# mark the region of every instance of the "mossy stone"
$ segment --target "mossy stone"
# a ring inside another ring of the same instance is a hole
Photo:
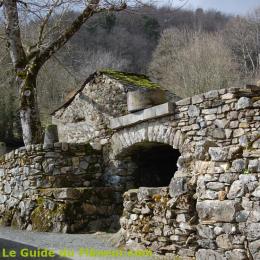
[[[151,81],[146,75],[130,73],[118,71],[110,69],[105,69],[107,70],[102,70],[101,73],[102,73],[117,80],[124,82],[124,83],[134,85],[139,87],[153,89],[157,89],[161,87],[157,84]]]
[[[64,204],[58,204],[55,209],[51,210],[47,208],[44,207],[44,199],[40,197],[37,201],[38,206],[34,209],[31,215],[32,226],[33,230],[44,232],[52,231],[53,229],[53,224],[55,220],[56,219],[61,216],[65,215],[67,206]]]

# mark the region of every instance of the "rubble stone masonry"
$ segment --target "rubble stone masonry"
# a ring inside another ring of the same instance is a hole
[[[134,121],[137,114],[129,115],[123,119],[118,117],[116,129],[109,128],[109,116],[100,136],[90,128],[84,128],[84,133],[89,131],[87,142],[100,141],[99,150],[95,150],[88,144],[75,143],[84,140],[84,136],[74,138],[70,127],[69,133],[73,138],[66,140],[73,143],[57,143],[49,147],[37,145],[19,149],[5,155],[0,159],[0,217],[2,224],[11,225],[30,230],[69,232],[115,229],[120,215],[120,232],[127,247],[139,247],[148,248],[159,254],[180,255],[182,259],[215,260],[260,259],[260,87],[250,85],[243,88],[232,88],[213,91],[172,103],[172,107],[165,115],[157,109],[147,110],[142,118],[142,112],[138,112],[138,121]],[[180,152],[177,164],[178,170],[174,173],[170,183],[165,187],[137,187],[134,183],[136,164],[132,159],[135,151],[148,143],[156,143],[168,145]],[[60,117],[68,118],[69,124],[76,124],[70,116],[70,107]],[[114,113],[115,117],[126,115]],[[77,98],[72,105],[77,107]],[[106,115],[112,115],[112,112],[106,111]],[[67,127],[63,120],[63,129]]]

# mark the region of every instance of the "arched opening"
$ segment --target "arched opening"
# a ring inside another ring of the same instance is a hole
[[[112,233],[118,231],[120,227],[119,219],[122,215],[124,207],[124,199],[123,195],[127,191],[134,189],[135,190],[141,187],[153,188],[162,187],[168,187],[177,169],[177,161],[181,154],[178,149],[175,149],[170,145],[164,143],[147,141],[133,144],[129,147],[122,150],[113,157],[114,159],[110,161],[105,171],[103,180],[106,185],[114,189],[114,195],[111,202],[114,206],[112,223],[108,222],[109,229]]]
[[[173,149],[173,147],[167,144],[152,142],[142,142],[134,145],[129,148],[120,155],[120,159],[129,161],[131,166],[128,170],[128,175],[132,176],[132,188],[147,187],[159,187],[168,186],[173,176],[177,169],[177,161],[180,155],[180,153],[177,149]]]

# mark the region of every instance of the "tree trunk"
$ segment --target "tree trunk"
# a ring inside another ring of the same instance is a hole
[[[38,106],[37,102],[36,87],[36,78],[39,70],[39,66],[34,66],[37,64],[29,64],[29,63],[22,45],[18,13],[17,4],[18,0],[3,0],[4,8],[5,19],[6,29],[6,33],[8,41],[8,45],[10,52],[11,59],[16,73],[16,81],[19,89],[20,101],[20,116],[24,143],[25,145],[39,143],[41,142],[41,127]]]
[[[100,5],[101,0],[90,0],[85,8],[82,12],[62,34],[53,42],[46,47],[43,48],[42,41],[42,34],[52,12],[51,8],[47,14],[46,19],[42,25],[40,33],[41,35],[37,44],[33,46],[37,49],[26,54],[22,41],[20,28],[18,2],[29,6],[34,2],[26,3],[28,1],[8,0],[0,0],[0,5],[3,5],[5,18],[6,32],[11,59],[17,76],[16,80],[19,88],[20,100],[20,114],[24,143],[25,145],[38,143],[42,142],[42,132],[37,101],[36,84],[36,80],[38,72],[45,62],[71,39],[75,33],[79,31],[82,25],[91,17],[95,14],[108,11],[120,11],[126,9],[126,4],[122,1],[121,5],[117,6],[112,4],[110,6],[102,8]]]
[[[41,143],[42,141],[42,129],[40,119],[39,109],[38,108],[36,83],[37,73],[26,73],[26,76],[18,75],[17,82],[19,87],[20,103],[20,116],[24,143],[25,145]]]

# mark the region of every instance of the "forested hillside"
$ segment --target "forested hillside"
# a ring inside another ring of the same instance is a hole
[[[182,9],[176,10],[169,8],[142,7],[135,9],[128,9],[124,12],[99,14],[91,18],[72,39],[69,43],[50,59],[42,69],[38,78],[38,94],[43,125],[50,121],[49,113],[62,103],[70,91],[78,88],[87,77],[97,69],[110,68],[138,73],[145,73],[158,82],[164,87],[183,97],[213,89],[228,87],[256,80],[259,68],[260,14],[259,9],[248,18],[232,17],[216,11],[204,11],[200,9],[192,11]],[[1,91],[0,102],[0,139],[10,144],[20,140],[20,131],[18,115],[17,94],[10,60],[5,41],[1,40],[1,54],[0,87]],[[23,25],[22,32],[27,39],[35,38],[37,34],[35,21],[30,21]],[[62,27],[70,23],[77,14],[74,10],[63,14]],[[54,27],[53,37],[62,29],[56,26],[55,16],[51,22]]]

